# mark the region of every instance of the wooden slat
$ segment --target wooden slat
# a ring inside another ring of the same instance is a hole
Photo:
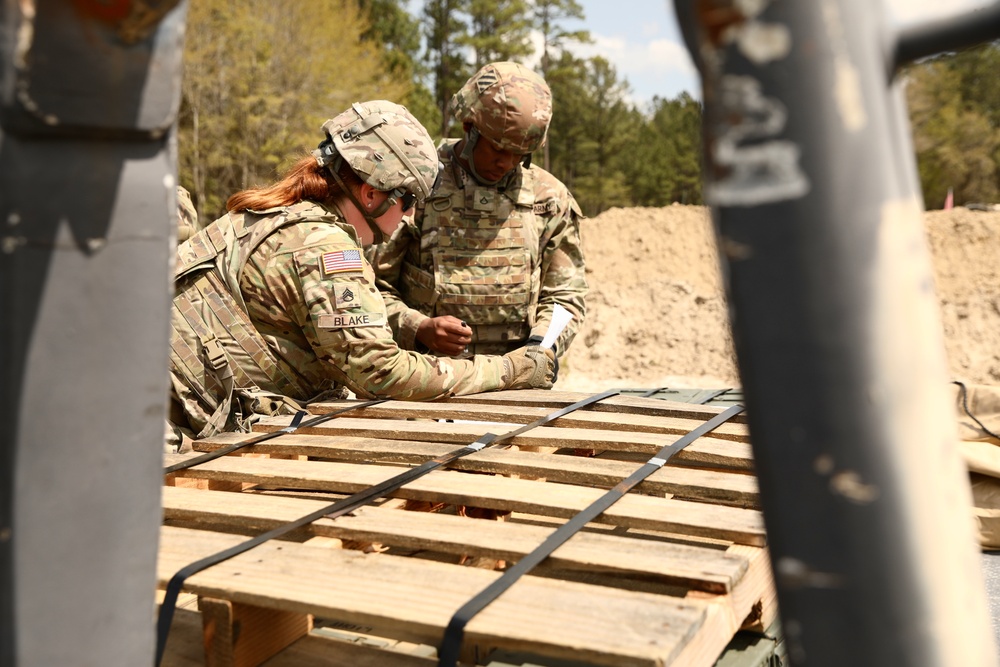
[[[289,647],[266,662],[264,667],[437,667],[437,659],[408,654],[392,650],[383,650],[370,646],[327,638],[319,631],[299,639]],[[176,609],[169,638],[161,667],[206,667],[203,639],[203,621],[200,612],[184,609]]]
[[[308,526],[311,534],[418,549],[511,561],[516,561],[535,548],[551,533],[550,529],[523,524],[477,520],[451,515],[365,507],[335,520],[321,519]],[[720,550],[582,531],[553,554],[542,569],[570,569],[605,572],[720,594],[733,591],[747,569],[748,557],[728,555]],[[328,503],[305,499],[191,490],[182,488],[165,488],[163,498],[164,517],[174,525],[214,529],[224,526],[231,530],[261,533],[311,513]]]
[[[308,633],[312,626],[312,620],[309,615],[210,598],[201,597],[198,604],[203,620],[206,667],[256,667]]]
[[[329,422],[309,427],[299,427],[298,433],[338,436],[371,437],[399,440],[416,440],[443,443],[470,444],[489,431],[501,435],[514,429],[510,427],[492,430],[481,424],[450,423],[385,419],[368,419],[341,417]],[[504,443],[513,445],[643,452],[651,455],[682,437],[672,434],[652,434],[592,429],[537,427]],[[742,470],[753,470],[752,452],[748,444],[702,436],[676,455],[678,460],[709,467]],[[272,432],[287,427],[292,419],[288,416],[263,418],[253,426],[255,432]]]
[[[714,664],[719,655],[719,642],[724,641],[723,646],[743,627],[761,632],[775,619],[776,611],[774,588],[767,551],[734,544],[727,553],[747,555],[750,559],[748,571],[739,590],[729,600],[730,604],[712,604],[708,606],[704,623],[697,634],[685,646],[680,654],[670,667],[703,667]],[[702,599],[702,594],[695,592],[688,595],[690,599]],[[759,613],[748,619],[748,613],[759,608]]]
[[[524,452],[499,448],[489,448],[458,460],[449,466],[453,469],[547,479],[551,481],[607,488],[614,486],[638,468],[636,463],[582,457]],[[331,437],[293,433],[247,448],[245,452],[299,455],[354,462],[379,462],[410,464],[419,464],[455,450],[456,445],[347,436]],[[743,474],[666,466],[649,477],[639,488],[640,492],[656,495],[670,494],[675,496],[743,507],[759,507],[759,496],[755,477]],[[256,437],[248,434],[224,433],[194,443],[199,452],[208,452]]]
[[[605,493],[601,490],[545,482],[438,470],[410,483],[393,493],[394,497],[565,517],[572,516]],[[602,522],[629,527],[676,532],[696,537],[700,536],[759,546],[765,544],[763,521],[759,512],[752,510],[629,494],[601,515]],[[179,473],[178,476],[246,482],[290,488],[353,492],[361,491],[402,472],[403,468],[385,465],[377,466],[330,462],[277,460],[260,458],[223,457]]]
[[[379,649],[375,647],[326,638],[318,632],[298,641],[285,651],[266,663],[266,667],[437,667],[436,658],[407,654],[399,651]]]
[[[545,407],[500,405],[471,402],[463,403],[461,398],[453,398],[446,403],[434,402],[390,401],[351,412],[347,417],[382,418],[452,419],[527,424],[544,417],[554,411]],[[677,417],[659,415],[599,412],[584,410],[579,410],[548,423],[550,427],[587,428],[653,433],[686,434],[715,414],[697,418]],[[746,424],[726,422],[712,431],[712,438],[748,442],[749,436]],[[310,404],[309,411],[316,414],[326,414],[350,405],[355,401],[335,401]]]
[[[493,572],[383,554],[368,557],[358,552],[315,548],[297,544],[269,542],[190,577],[184,589],[203,595],[368,625],[397,638],[437,645],[452,614],[466,601],[501,575]],[[696,600],[676,600],[656,595],[526,576],[467,624],[466,641],[561,658],[607,665],[647,665],[651,667],[669,664],[696,633],[706,617],[706,604]],[[158,578],[162,587],[179,568],[241,541],[240,537],[165,526],[161,532]]]
[[[705,420],[728,409],[728,406],[720,406],[703,405],[626,395],[619,395],[605,399],[585,408],[597,412],[604,412],[634,414],[645,414],[666,417],[682,417]],[[463,403],[481,403],[486,404],[542,407],[553,410],[561,408],[587,398],[591,394],[553,390],[510,390],[490,392],[447,399],[439,402],[459,401]],[[745,413],[732,417],[731,423],[746,423]]]

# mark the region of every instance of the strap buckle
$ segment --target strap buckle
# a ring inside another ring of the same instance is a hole
[[[203,342],[204,353],[207,361],[213,370],[217,371],[229,364],[223,347],[215,337]]]

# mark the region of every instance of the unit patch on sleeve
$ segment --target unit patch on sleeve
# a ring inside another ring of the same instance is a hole
[[[322,260],[323,275],[330,275],[342,272],[353,271],[362,271],[362,266],[361,251],[356,249],[323,253]]]
[[[341,313],[320,315],[317,322],[317,327],[320,329],[330,330],[350,328],[382,326],[386,323],[386,314],[383,312],[365,312],[361,313]]]
[[[334,285],[335,307],[339,310],[352,308],[360,306],[361,285],[357,282],[351,281],[346,282],[339,282]]]

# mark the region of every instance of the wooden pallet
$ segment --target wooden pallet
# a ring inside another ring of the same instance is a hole
[[[660,449],[718,413],[722,409],[619,395],[522,434],[512,441],[472,454],[402,487],[388,499],[333,520],[324,519],[189,577],[183,589],[197,596],[199,610],[179,609],[164,665],[435,665],[435,649],[453,612],[501,574],[482,565],[516,561],[536,547],[553,529],[602,495]],[[530,655],[533,664],[666,665],[693,667],[712,665],[740,627],[766,628],[775,615],[774,594],[745,423],[733,421],[689,446],[479,614],[466,626],[463,661],[486,665],[497,655]],[[162,587],[181,567],[300,517],[489,433],[502,434],[586,396],[562,392],[499,392],[430,403],[389,402],[349,413],[168,476],[163,496],[164,516],[157,572]],[[197,452],[207,452],[255,436],[224,434],[195,443]],[[465,507],[509,513],[504,521],[461,516]],[[287,427],[290,418],[265,418],[254,429],[263,433]],[[343,408],[347,402],[310,405],[316,415]],[[445,506],[437,512],[406,511],[417,504]]]

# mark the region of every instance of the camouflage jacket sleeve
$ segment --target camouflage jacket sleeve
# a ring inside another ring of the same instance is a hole
[[[429,317],[419,311],[408,306],[402,299],[398,290],[401,269],[408,250],[413,243],[419,243],[419,237],[411,219],[407,219],[406,224],[400,225],[389,240],[377,247],[373,263],[378,289],[382,292],[388,316],[388,323],[399,346],[406,350],[417,350],[416,334],[418,326]]]
[[[546,202],[547,211],[543,216],[545,222],[540,241],[541,273],[538,306],[536,310],[536,319],[531,331],[531,336],[544,336],[552,317],[554,306],[559,303],[574,316],[555,344],[559,356],[563,355],[582,326],[586,312],[585,298],[588,291],[579,225],[583,215],[571,193],[553,176],[539,169],[539,191],[549,193],[541,201]]]
[[[287,360],[301,354],[302,367],[317,366],[338,384],[347,386],[360,397],[386,397],[404,400],[432,399],[499,389],[506,384],[502,357],[481,355],[465,360],[432,357],[400,349],[393,340],[383,299],[375,285],[375,275],[356,242],[341,228],[328,224],[301,223],[278,230],[249,260],[241,284],[252,317],[260,323]]]

